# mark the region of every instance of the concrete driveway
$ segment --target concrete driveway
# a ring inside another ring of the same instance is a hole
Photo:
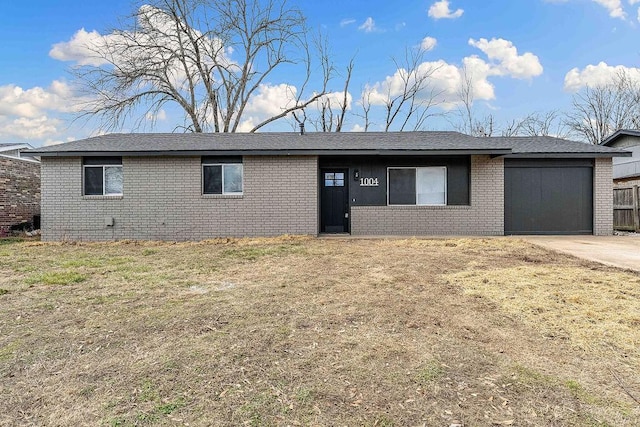
[[[570,254],[577,257],[617,267],[631,269],[640,272],[640,235],[622,235],[620,236],[518,236],[518,237],[530,242],[544,247],[550,249]]]

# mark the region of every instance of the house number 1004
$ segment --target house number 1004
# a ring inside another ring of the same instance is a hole
[[[379,186],[379,183],[378,178],[372,178],[368,177],[370,178],[360,178],[360,186],[363,187],[375,187]]]

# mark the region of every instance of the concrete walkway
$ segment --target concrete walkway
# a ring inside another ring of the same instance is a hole
[[[550,249],[570,254],[574,256],[608,265],[634,270],[640,272],[640,236],[630,235],[626,236],[516,236],[519,238],[544,247]]]

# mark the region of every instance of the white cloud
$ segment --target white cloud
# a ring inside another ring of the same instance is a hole
[[[430,7],[428,11],[428,16],[434,19],[454,19],[458,18],[462,16],[465,10],[459,8],[453,12],[450,8],[448,0],[440,0],[433,3]]]
[[[34,87],[26,90],[13,84],[0,86],[0,116],[17,116],[31,118],[39,117],[46,111],[68,112],[77,111],[78,107],[79,98],[73,96],[71,87],[64,82],[54,81],[48,88]]]
[[[372,17],[368,17],[363,24],[358,27],[358,29],[367,33],[373,32],[379,30],[376,26],[375,22]]]
[[[68,42],[60,42],[53,45],[48,56],[61,61],[72,61],[82,66],[86,65],[99,66],[108,63],[96,53],[103,48],[107,37],[103,36],[96,31],[87,32],[84,28],[80,28]]]
[[[359,124],[354,124],[351,129],[350,132],[364,132],[365,130],[364,126],[363,126]]]
[[[150,122],[157,121],[163,121],[167,119],[167,115],[165,110],[164,109],[160,109],[157,113],[148,112],[145,117],[147,121],[152,121]]]
[[[626,15],[623,8],[621,0],[592,0],[606,8],[609,12],[609,16],[616,18],[625,19]]]
[[[637,14],[637,18],[640,23],[640,8],[638,8]]]
[[[155,62],[162,72],[167,70],[174,85],[179,88],[184,86],[187,79],[187,74],[182,63],[169,52],[180,51],[182,41],[177,32],[174,19],[161,9],[146,5],[142,5],[138,11],[138,25],[140,32],[114,33],[103,35],[95,31],[88,32],[83,28],[76,32],[69,41],[54,44],[48,55],[55,59],[72,62],[80,66],[101,66],[109,64],[114,64],[125,71],[132,69],[140,69],[142,63],[146,67]],[[200,41],[199,48],[205,62],[216,60],[231,67],[237,65],[230,58],[234,50],[230,47],[224,47],[220,39],[207,37],[197,30],[191,30],[194,38]],[[159,44],[166,47],[167,56],[163,58],[161,53],[156,52],[154,58],[149,58],[149,52],[146,46]],[[195,63],[187,62],[186,66],[195,68]]]
[[[248,132],[256,125],[268,118],[282,113],[286,109],[296,105],[297,87],[283,83],[278,85],[263,84],[259,87],[258,91],[250,100],[245,110],[246,114],[243,116],[243,120],[238,127],[239,132]],[[340,110],[344,101],[344,92],[330,92],[319,98],[316,102],[311,104],[309,108],[314,108],[320,112],[324,101],[332,110]],[[352,105],[352,95],[347,92],[347,110],[350,110]]]
[[[495,99],[495,87],[488,79],[489,77],[498,76],[504,76],[500,70],[475,55],[470,56],[462,59],[463,68],[460,71],[460,82],[464,78],[470,80],[473,91],[473,97],[478,100],[484,100],[486,101]],[[457,88],[460,88],[459,82]]]
[[[0,139],[15,138],[41,140],[46,137],[51,137],[59,133],[61,120],[52,116],[61,113],[77,112],[84,99],[75,95],[71,87],[64,82],[55,80],[48,88],[36,87],[26,89],[12,84],[0,86]]]
[[[421,42],[420,46],[423,51],[430,51],[434,49],[436,47],[437,43],[437,39],[427,36]]]
[[[317,100],[316,104],[316,108],[320,111],[323,104],[324,104],[334,110],[341,110],[344,103],[344,92],[331,92],[326,94]],[[346,105],[346,110],[351,110],[352,101],[352,97],[351,93],[347,92]]]
[[[420,64],[417,69],[418,76],[429,75],[429,86],[421,96],[425,99],[435,96],[433,100],[445,109],[453,108],[460,103],[459,91],[466,80],[470,80],[474,101],[487,101],[495,99],[495,88],[489,79],[493,77],[507,77],[520,79],[531,78],[542,74],[543,69],[537,57],[531,53],[518,55],[516,47],[509,41],[501,39],[494,39],[490,41],[481,38],[480,41],[470,40],[469,44],[483,51],[491,61],[487,61],[477,55],[473,55],[463,58],[460,65],[450,64],[443,60],[425,62]],[[374,105],[384,105],[390,98],[401,94],[403,89],[403,83],[407,78],[407,70],[401,68],[383,80],[365,87],[364,93],[368,93],[370,103]]]
[[[262,84],[259,88],[257,94],[251,98],[245,110],[248,114],[255,115],[273,116],[281,113],[283,109],[293,105],[295,101],[297,90],[295,86],[289,85],[284,83],[278,85]]]
[[[432,94],[436,96],[434,101],[446,109],[452,109],[459,101],[459,91],[466,72],[472,80],[474,98],[480,100],[490,100],[495,98],[494,87],[486,78],[492,73],[489,65],[479,58],[474,56],[463,59],[463,66],[450,64],[442,60],[430,62],[425,62],[419,65],[417,71],[418,76],[430,75],[430,86],[418,97],[426,101]],[[373,105],[385,105],[389,98],[401,95],[403,88],[403,83],[407,76],[407,70],[399,69],[392,76],[388,76],[383,80],[365,88],[365,92],[369,92],[369,102]]]
[[[245,110],[243,120],[238,127],[238,131],[243,132],[248,132],[256,125],[268,118],[281,113],[285,109],[294,105],[297,92],[297,87],[283,83],[278,85],[262,84],[259,87],[257,92],[249,101]]]
[[[237,131],[242,133],[245,132],[250,132],[255,126],[258,122],[256,121],[251,117],[247,117],[246,119],[241,122],[238,126],[238,127]]]
[[[507,40],[494,38],[489,41],[486,39],[482,38],[478,40],[469,39],[469,45],[477,48],[484,52],[490,60],[497,61],[496,67],[502,74],[519,79],[525,79],[541,75],[544,70],[537,56],[529,52],[519,55],[517,49],[512,42]]]
[[[624,72],[629,78],[640,81],[640,68],[621,66],[623,65],[611,66],[604,62],[595,65],[589,65],[582,69],[574,68],[565,75],[564,84],[564,90],[571,92],[575,92],[586,86],[591,87],[607,84],[612,81],[616,74]]]
[[[627,15],[624,9],[622,0],[591,0],[591,1],[600,5],[607,9],[611,17],[620,19],[625,20]],[[571,0],[543,0],[547,3],[566,3]],[[635,4],[640,3],[640,0],[628,0],[628,3],[633,6]]]
[[[12,137],[14,138],[40,140],[48,136],[54,135],[59,132],[60,120],[43,115],[38,117],[21,117],[10,120],[4,120],[0,117],[0,137]]]
[[[348,18],[346,19],[342,19],[340,22],[340,27],[344,27],[355,23],[357,21],[354,19]]]

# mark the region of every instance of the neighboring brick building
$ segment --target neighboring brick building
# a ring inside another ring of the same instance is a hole
[[[23,157],[22,151],[32,147],[25,144],[0,144],[0,236],[7,235],[12,227],[25,223],[33,225],[34,217],[39,217],[40,213],[40,162],[32,157]]]
[[[349,233],[353,235],[493,235],[516,234],[612,234],[611,157],[628,155],[621,150],[547,137],[509,138],[476,138],[453,132],[409,132],[405,133],[316,133],[301,135],[290,133],[240,134],[114,134],[33,150],[31,154],[42,156],[42,231],[44,240],[101,240],[124,239],[195,240],[228,236],[269,236],[289,234]]]

